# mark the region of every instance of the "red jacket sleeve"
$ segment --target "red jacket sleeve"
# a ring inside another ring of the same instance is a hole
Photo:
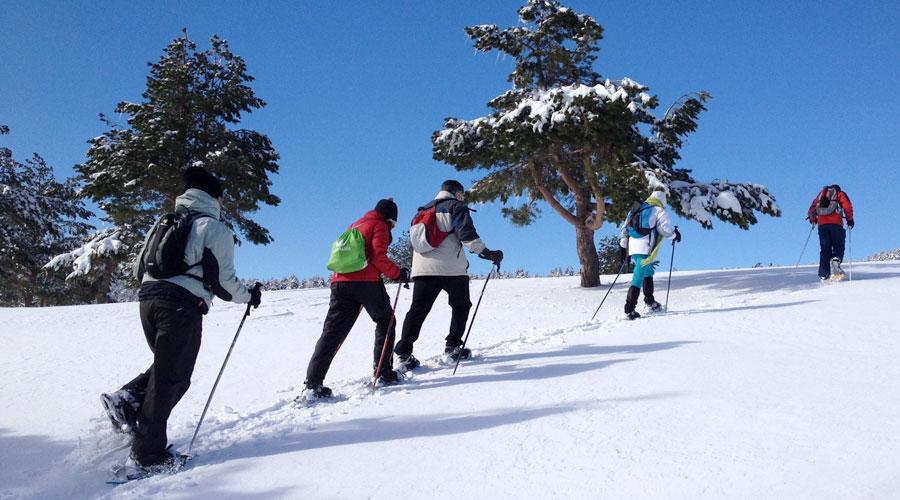
[[[390,239],[389,229],[387,223],[376,223],[373,232],[372,240],[371,244],[373,253],[370,257],[370,263],[379,273],[383,274],[389,278],[395,280],[400,277],[400,269],[389,259],[387,255]]]
[[[838,193],[837,200],[841,206],[844,212],[845,216],[848,221],[854,219],[853,214],[853,208],[848,196],[842,191]]]

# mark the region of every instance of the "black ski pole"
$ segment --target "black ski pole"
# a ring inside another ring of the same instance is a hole
[[[668,304],[669,292],[670,289],[672,272],[674,260],[675,241],[673,238],[672,247],[672,253],[670,261],[670,266],[667,285],[666,297],[664,309],[665,312],[668,312],[667,308]],[[676,232],[679,226],[675,226]]]
[[[494,270],[494,266],[493,266],[487,277],[484,284],[471,319],[468,329],[459,352],[460,356],[457,357],[456,364],[454,368],[453,375],[455,375],[461,360],[461,355],[464,350],[476,316],[487,285]],[[499,273],[499,265],[495,265]]]
[[[795,266],[795,268],[799,266],[806,248],[811,237],[813,230],[816,226],[813,224],[811,224],[810,229],[799,258]]]
[[[626,257],[626,259],[624,259],[616,276],[614,280],[610,286],[600,304],[593,315],[591,319],[593,321],[606,299],[609,295],[612,289],[616,283],[619,277],[625,268],[628,261]]]
[[[397,290],[393,304],[391,315],[391,318],[388,325],[381,353],[377,367],[374,374],[372,386],[373,391],[375,390],[379,376],[380,377],[384,359],[387,348],[389,338],[392,338],[391,329],[395,323],[395,315],[398,303],[400,292],[404,284],[400,283]],[[406,286],[408,289],[408,284]]]
[[[186,456],[190,457],[192,448],[201,426],[209,407],[214,394],[231,354],[242,328],[246,319],[250,314],[251,305],[248,303],[244,314],[222,365],[213,386],[210,394],[203,410],[192,438]],[[257,282],[254,288],[255,290],[261,288],[261,284]]]

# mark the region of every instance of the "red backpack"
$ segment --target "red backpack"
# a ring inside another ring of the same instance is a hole
[[[410,242],[414,250],[421,254],[427,253],[432,251],[439,246],[450,233],[439,229],[436,210],[436,203],[427,208],[420,208],[412,221],[409,233]]]

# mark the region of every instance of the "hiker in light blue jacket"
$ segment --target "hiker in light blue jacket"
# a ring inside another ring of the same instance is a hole
[[[674,238],[675,242],[681,242],[681,236],[677,228],[672,228],[665,207],[667,194],[663,191],[654,191],[647,200],[631,213],[622,228],[620,244],[623,261],[629,255],[635,266],[625,305],[625,313],[630,321],[641,316],[635,309],[642,287],[644,294],[644,300],[649,311],[654,312],[661,310],[661,306],[654,298],[654,284],[653,277],[657,263],[656,259],[661,245],[660,235],[665,238]]]

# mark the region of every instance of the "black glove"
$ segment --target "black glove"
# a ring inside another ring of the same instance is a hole
[[[501,261],[503,260],[503,252],[499,250],[491,250],[486,248],[482,252],[477,255],[483,259],[492,261],[499,269]]]
[[[679,242],[682,240],[681,234],[678,229],[677,226],[674,230],[674,242],[678,243]]]
[[[254,309],[259,307],[261,300],[261,283],[257,282],[250,290],[251,299],[250,299],[249,303]]]
[[[812,225],[818,224],[817,223],[817,217],[813,216],[807,218],[809,219],[809,220]]]
[[[628,254],[627,249],[623,247],[619,247],[619,255],[622,262],[625,262],[628,258]]]
[[[408,285],[411,277],[411,274],[409,269],[403,266],[400,270],[400,274],[396,281]]]
[[[850,227],[848,228],[853,228],[855,224],[853,219],[848,219],[847,224]]]

